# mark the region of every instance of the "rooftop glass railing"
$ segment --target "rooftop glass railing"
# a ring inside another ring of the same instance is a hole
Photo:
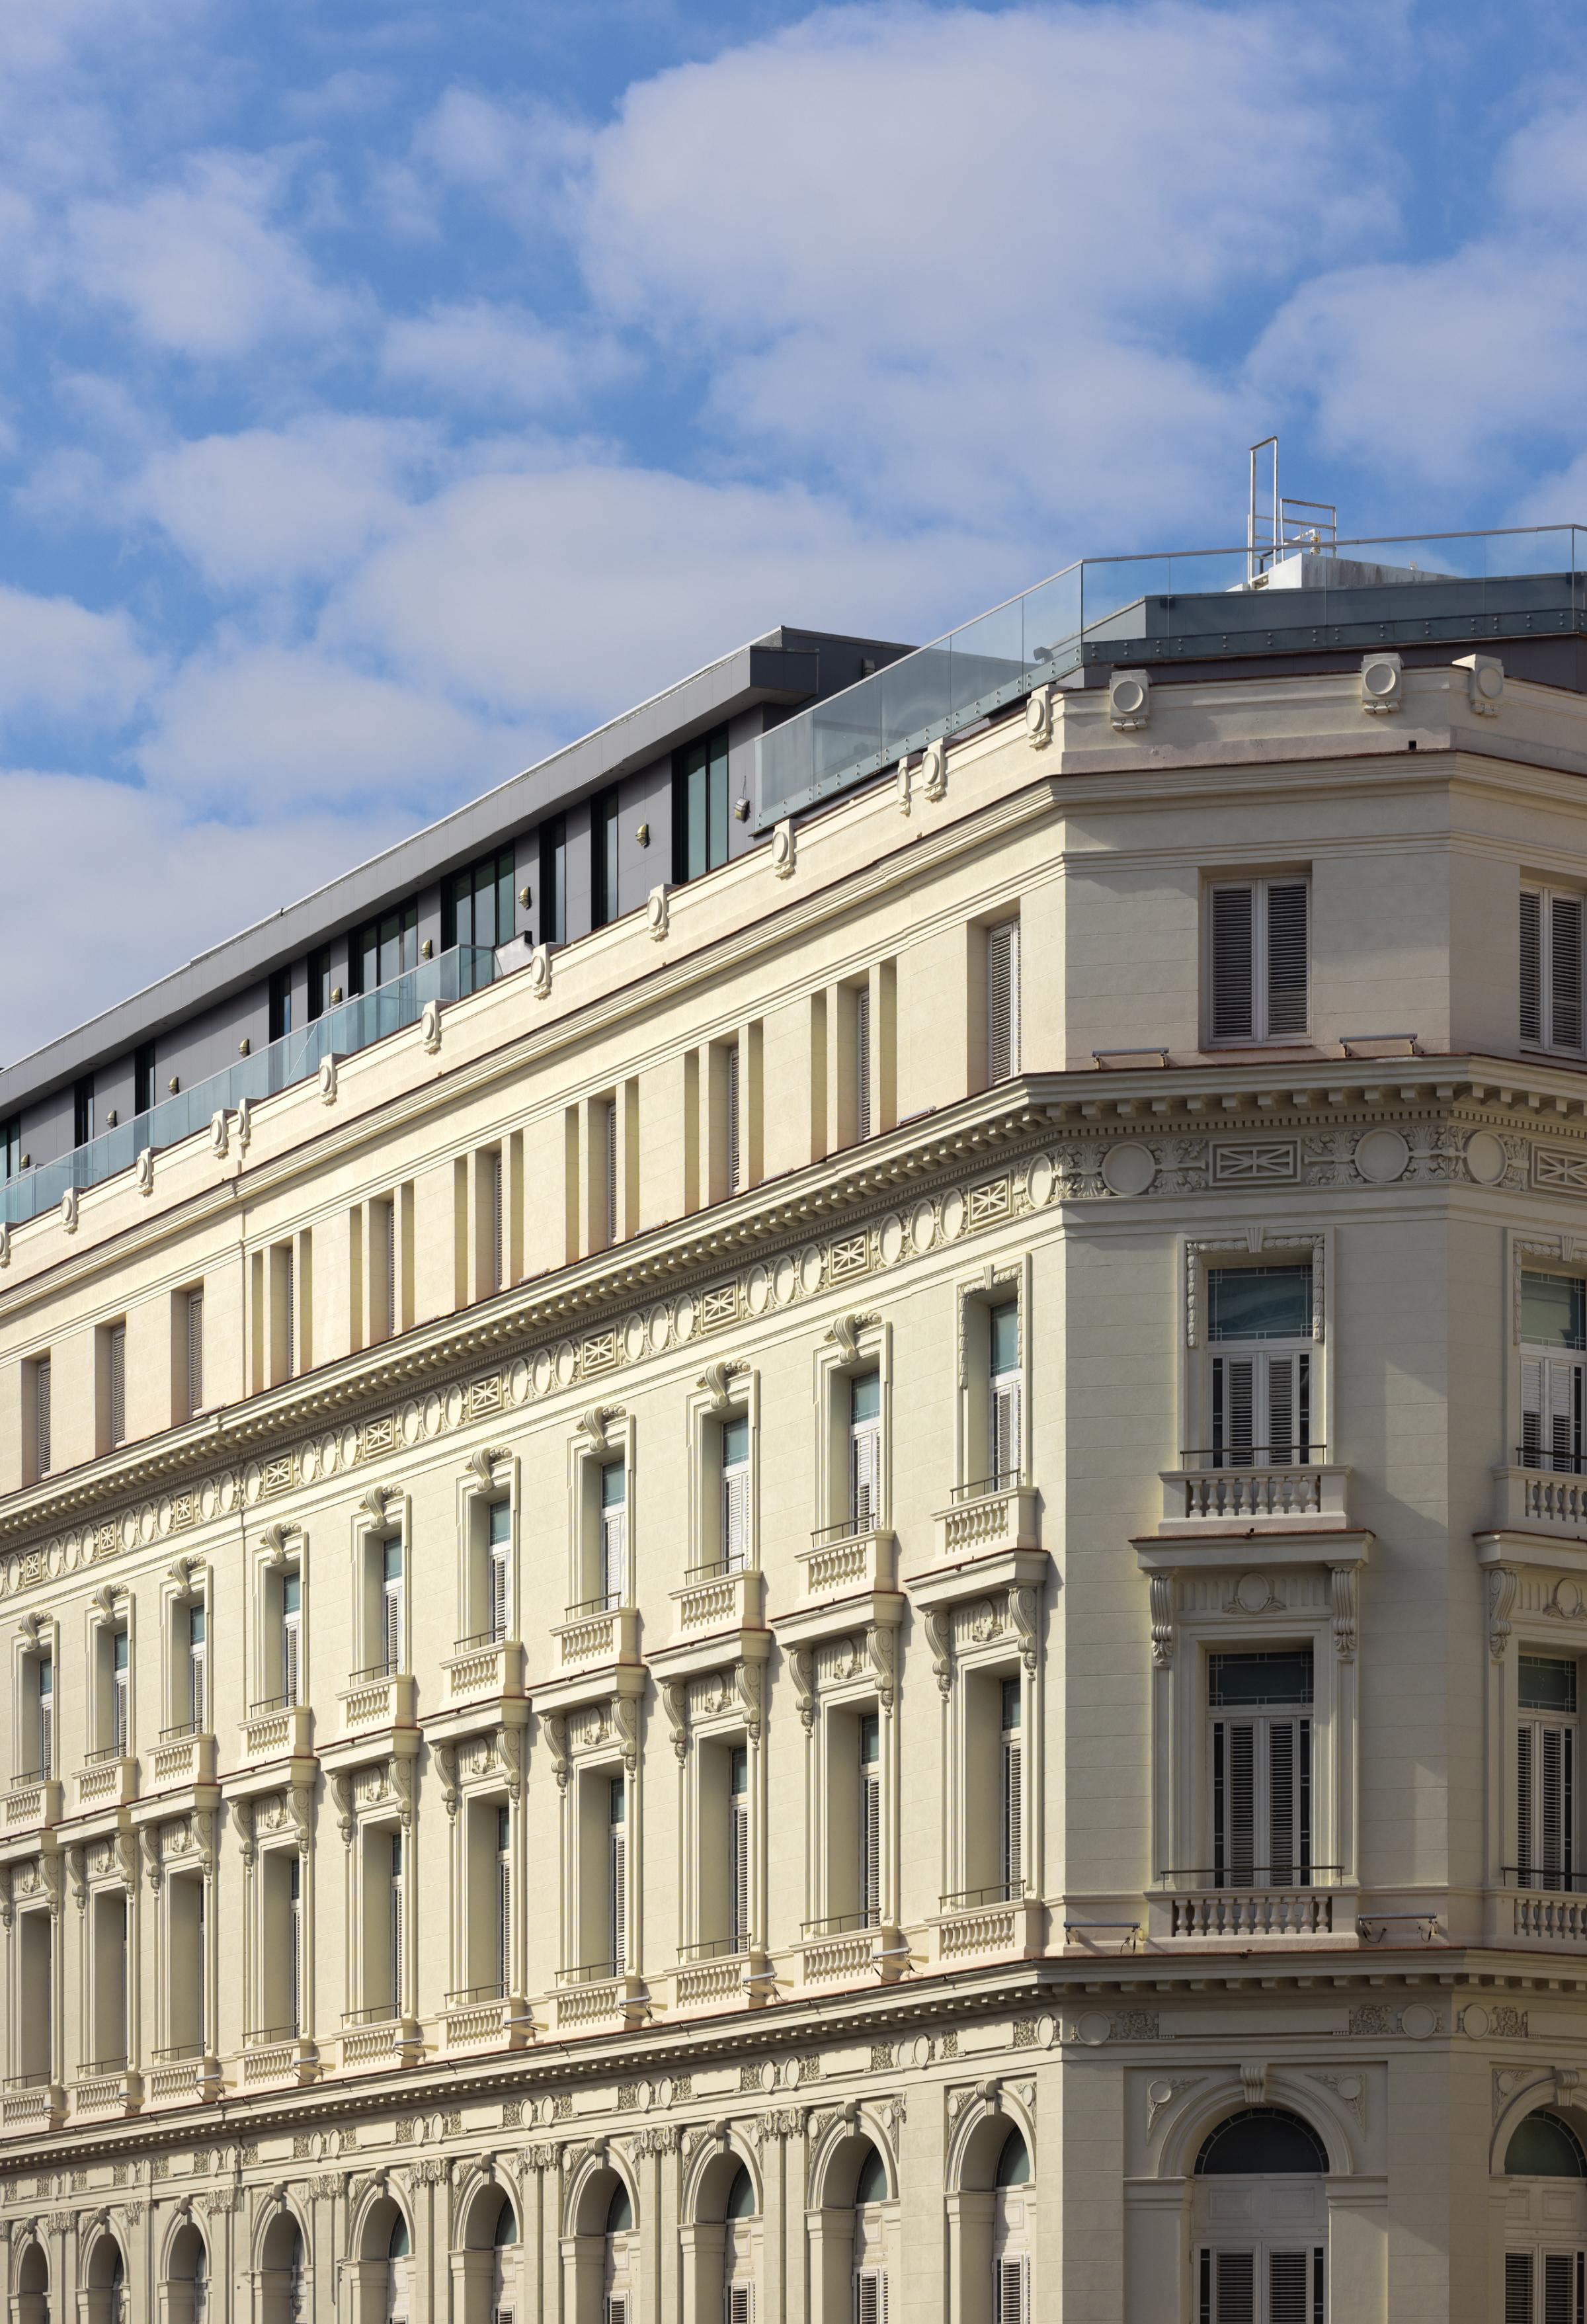
[[[347,1057],[419,1021],[429,1003],[446,1004],[493,982],[496,957],[488,948],[457,946],[329,1010],[304,1028],[164,1099],[152,1108],[50,1162],[22,1172],[0,1188],[0,1220],[15,1226],[59,1204],[69,1188],[89,1189],[132,1167],[144,1150],[167,1148],[208,1128],[217,1111],[235,1111],[243,1101],[256,1102],[313,1077],[327,1056]]]
[[[939,738],[964,731],[1047,682],[1066,678],[1092,662],[1150,664],[1180,656],[1254,653],[1543,633],[1581,627],[1587,604],[1583,585],[1583,528],[1566,526],[1363,539],[1314,550],[1295,543],[1258,573],[1248,548],[1082,560],[846,689],[805,708],[762,735],[758,742],[757,825],[763,830],[783,816],[872,776]]]

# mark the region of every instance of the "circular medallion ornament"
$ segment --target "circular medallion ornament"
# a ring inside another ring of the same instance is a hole
[[[1273,1594],[1269,1576],[1265,1572],[1250,1572],[1241,1575],[1236,1585],[1233,1595],[1238,1607],[1248,1615],[1257,1615],[1271,1603]]]
[[[1028,1182],[1028,1194],[1031,1208],[1043,1208],[1051,1201],[1056,1182],[1056,1170],[1051,1157],[1044,1155],[1037,1157],[1030,1167]]]
[[[402,1440],[405,1445],[411,1446],[420,1443],[423,1434],[423,1415],[417,1401],[411,1401],[402,1407],[400,1416],[400,1426]]]
[[[1404,2009],[1401,2019],[1402,2030],[1408,2037],[1419,2041],[1425,2040],[1436,2032],[1439,2021],[1437,2012],[1425,2002],[1414,2002]]]
[[[534,1395],[543,1397],[549,1393],[552,1386],[554,1375],[553,1360],[549,1351],[543,1349],[538,1351],[533,1360],[532,1381]]]
[[[1146,1193],[1157,1176],[1157,1163],[1149,1149],[1138,1142],[1127,1142],[1113,1146],[1108,1150],[1102,1166],[1103,1181],[1116,1196],[1135,1196]]]
[[[558,1347],[555,1356],[556,1375],[558,1385],[565,1387],[572,1383],[577,1367],[577,1353],[571,1342],[566,1341]]]
[[[446,1391],[445,1403],[445,1413],[447,1426],[454,1429],[461,1425],[466,1408],[465,1394],[461,1387],[455,1384]]]
[[[897,1264],[902,1256],[905,1243],[905,1231],[902,1220],[893,1213],[883,1220],[879,1231],[879,1243],[882,1263],[890,1267]]]
[[[955,1240],[964,1231],[966,1215],[966,1208],[964,1196],[955,1189],[944,1198],[941,1208],[941,1231],[944,1240]]]
[[[1480,2041],[1486,2037],[1490,2028],[1490,2021],[1489,2011],[1479,2003],[1467,2006],[1461,2013],[1461,2029],[1471,2039]]]
[[[652,1352],[659,1352],[665,1349],[670,1338],[671,1322],[669,1310],[664,1305],[657,1305],[650,1313],[647,1321],[649,1344]]]
[[[672,1321],[674,1335],[680,1345],[691,1339],[696,1329],[697,1313],[695,1301],[690,1295],[682,1295],[674,1305]]]
[[[818,1247],[811,1246],[803,1252],[799,1263],[799,1277],[801,1288],[807,1296],[813,1295],[820,1288],[824,1269],[823,1255]]]
[[[338,1464],[338,1446],[336,1435],[328,1432],[318,1443],[318,1466],[321,1476],[326,1477],[334,1474]]]
[[[445,1416],[445,1406],[438,1391],[432,1391],[426,1398],[423,1410],[424,1431],[427,1436],[433,1437],[440,1433]]]
[[[766,1313],[771,1303],[772,1294],[770,1275],[765,1265],[758,1263],[750,1272],[746,1286],[746,1300],[751,1313],[758,1316]]]
[[[793,1256],[784,1254],[776,1263],[772,1279],[773,1293],[778,1305],[787,1305],[795,1296],[798,1286],[799,1268]]]
[[[936,1232],[936,1217],[932,1204],[923,1201],[916,1205],[911,1214],[909,1225],[910,1239],[917,1251],[923,1253],[931,1247]]]
[[[1500,1139],[1491,1132],[1479,1130],[1467,1139],[1464,1156],[1468,1175],[1478,1185],[1490,1186],[1498,1185],[1504,1176],[1507,1157]]]
[[[1573,1579],[1567,1578],[1556,1582],[1553,1595],[1553,1603],[1557,1615],[1568,1620],[1574,1620],[1581,1617],[1584,1602],[1581,1586]]]
[[[1111,2034],[1111,2020],[1105,2013],[1094,2010],[1084,2013],[1075,2022],[1075,2038],[1084,2046],[1100,2046],[1107,2042]]]
[[[1354,1152],[1355,1166],[1361,1176],[1370,1183],[1381,1185],[1392,1183],[1403,1176],[1410,1159],[1408,1143],[1399,1132],[1388,1129],[1368,1130],[1358,1141]]]
[[[645,1318],[636,1315],[628,1319],[623,1330],[623,1348],[628,1362],[638,1362],[645,1352],[648,1341],[648,1331]]]

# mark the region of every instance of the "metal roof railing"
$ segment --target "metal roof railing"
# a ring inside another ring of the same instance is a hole
[[[1064,678],[1091,661],[1152,663],[1180,656],[1269,652],[1545,633],[1584,625],[1582,528],[1570,525],[1329,540],[1311,551],[1294,540],[1252,581],[1249,547],[1080,560],[1011,599],[767,731],[757,742],[756,806],[758,828],[880,772],[936,740],[964,731],[1047,681]]]
[[[264,1098],[311,1078],[327,1056],[346,1057],[420,1021],[428,1004],[446,1004],[494,982],[496,958],[489,948],[457,946],[326,1012],[300,1032],[291,1033],[222,1071],[162,1100],[153,1107],[45,1165],[24,1170],[0,1188],[0,1222],[18,1225],[55,1207],[69,1190],[94,1187],[132,1167],[144,1151],[167,1148],[208,1128],[216,1113]]]

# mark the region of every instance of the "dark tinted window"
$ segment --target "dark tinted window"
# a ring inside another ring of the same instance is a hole
[[[325,945],[315,950],[309,958],[306,1014],[308,1021],[314,1021],[323,1015],[331,1005],[332,976],[330,949]]]
[[[269,1039],[272,1042],[284,1038],[292,1030],[291,990],[291,969],[287,967],[272,973],[270,982],[269,1008]]]
[[[1211,1340],[1245,1340],[1294,1339],[1309,1337],[1312,1326],[1312,1270],[1309,1266],[1219,1268],[1208,1271],[1208,1333]]]
[[[1196,2175],[1241,2175],[1326,2172],[1328,2166],[1326,2153],[1317,2135],[1299,2118],[1279,2108],[1257,2107],[1236,2114],[1216,2126],[1204,2143],[1196,2159]]]
[[[0,1124],[0,1178],[9,1180],[17,1175],[20,1167],[21,1144],[21,1130],[20,1116],[14,1116]]]
[[[549,819],[540,829],[540,941],[549,945],[567,942],[567,844],[565,818],[559,816]]]
[[[458,945],[493,949],[509,940],[514,930],[514,856],[512,849],[503,849],[448,877],[442,890],[442,945],[445,950]]]
[[[1526,2116],[1513,2134],[1507,2151],[1505,2171],[1512,2175],[1581,2178],[1587,2175],[1582,2149],[1573,2129],[1557,2116],[1539,2110]]]
[[[139,1046],[134,1055],[134,1112],[140,1114],[149,1111],[154,1104],[156,1061],[154,1043],[151,1041]]]
[[[1518,1700],[1521,1708],[1574,1714],[1577,1709],[1577,1668],[1573,1660],[1521,1655],[1518,1659]]]
[[[355,931],[349,957],[349,989],[355,992],[367,992],[415,967],[418,959],[417,906],[411,901],[390,910]]]
[[[74,1109],[74,1145],[80,1146],[89,1141],[95,1136],[94,1105],[94,1087],[92,1076],[85,1076],[75,1083],[73,1094]]]
[[[1313,1699],[1313,1659],[1310,1648],[1246,1653],[1214,1652],[1209,1655],[1209,1702],[1211,1708],[1247,1708],[1266,1705],[1309,1705]]]
[[[620,915],[618,848],[618,793],[614,788],[598,795],[592,804],[591,840],[592,858],[592,917],[595,927],[604,926]]]
[[[1528,1344],[1579,1350],[1587,1342],[1587,1333],[1584,1329],[1584,1284],[1580,1278],[1524,1270],[1522,1277],[1521,1337]]]
[[[686,881],[726,861],[728,849],[728,734],[723,726],[674,753],[674,879]]]

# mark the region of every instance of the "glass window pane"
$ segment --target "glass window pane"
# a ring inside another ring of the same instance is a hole
[[[622,1506],[625,1499],[625,1466],[622,1462],[604,1465],[602,1471],[602,1505],[609,1508]]]
[[[1213,1653],[1208,1659],[1209,1702],[1213,1708],[1250,1707],[1269,1704],[1310,1704],[1313,1698],[1313,1658],[1309,1647],[1252,1653]]]
[[[874,1372],[854,1379],[852,1383],[852,1419],[857,1424],[878,1417],[880,1411],[880,1380],[878,1373]]]
[[[724,1464],[736,1465],[747,1460],[749,1447],[747,1417],[739,1417],[724,1423],[722,1434],[722,1454]]]
[[[1221,1268],[1210,1270],[1208,1279],[1208,1337],[1213,1340],[1256,1340],[1307,1338],[1311,1333],[1312,1271],[1308,1265],[1284,1268]]]
[[[1019,1319],[1017,1303],[1009,1302],[992,1310],[990,1317],[991,1337],[991,1369],[995,1375],[1016,1370],[1019,1362]]]
[[[1518,1659],[1518,1698],[1521,1708],[1574,1713],[1577,1707],[1577,1674],[1575,1663],[1572,1660],[1521,1655]]]
[[[713,867],[726,862],[728,851],[728,766],[726,731],[721,730],[710,738],[708,816],[708,862]]]
[[[1550,1274],[1522,1272],[1522,1338],[1527,1344],[1575,1349],[1587,1345],[1587,1316],[1584,1313],[1584,1286],[1582,1279]]]

